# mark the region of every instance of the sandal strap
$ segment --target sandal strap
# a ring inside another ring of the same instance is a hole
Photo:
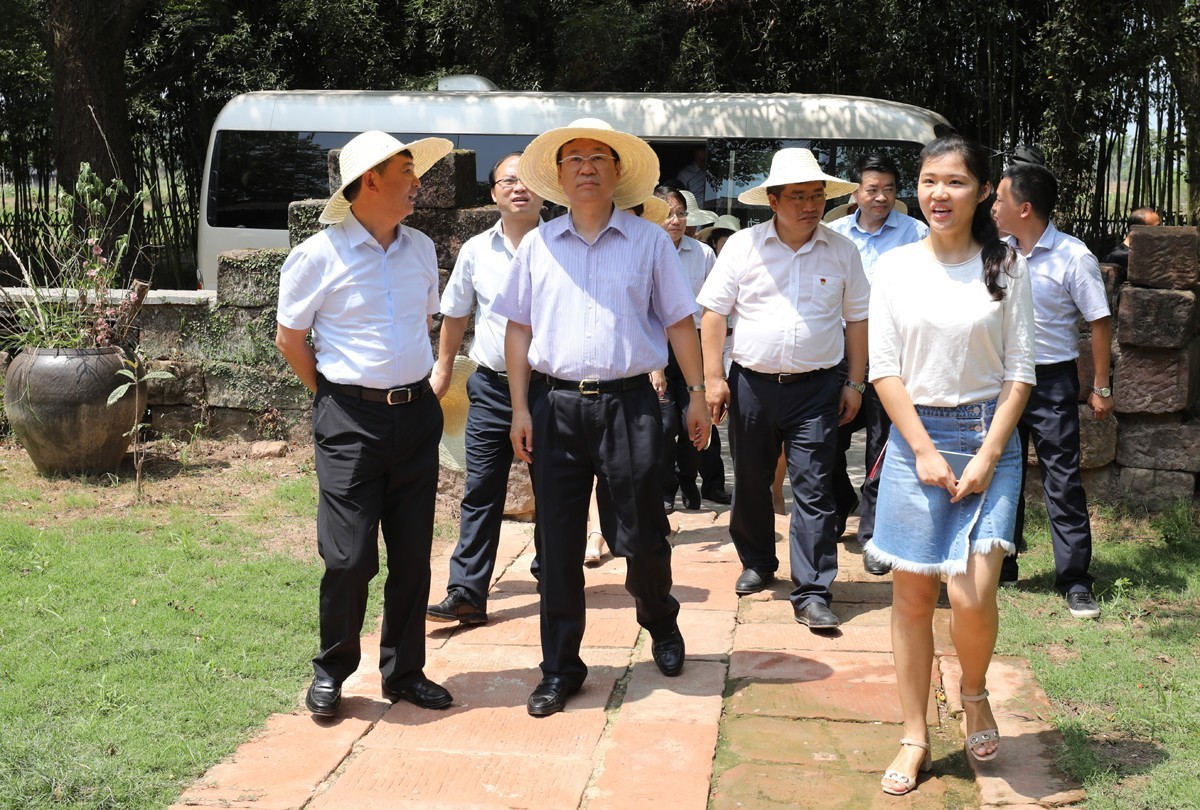
[[[972,747],[994,741],[1000,740],[1000,733],[998,729],[993,728],[979,731],[969,736],[968,740],[968,744]]]
[[[883,775],[882,779],[896,782],[907,787],[915,784],[916,780],[898,771],[892,770],[888,770]]]
[[[918,747],[927,751],[930,750],[930,743],[910,738],[901,738],[899,742],[903,745]]]
[[[960,692],[960,699],[967,702],[978,702],[986,700],[989,698],[989,692],[986,688],[981,694],[975,695],[970,695]]]

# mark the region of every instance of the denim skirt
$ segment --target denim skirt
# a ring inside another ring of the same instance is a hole
[[[1016,430],[1008,439],[986,493],[970,495],[957,503],[950,503],[951,494],[944,488],[924,485],[917,476],[915,454],[894,425],[890,432],[881,469],[873,539],[866,546],[870,554],[898,570],[931,575],[954,575],[966,572],[969,553],[987,554],[999,545],[1010,555],[1016,552],[1013,540],[1023,461]],[[991,425],[996,406],[996,399],[949,408],[916,406],[916,410],[933,443],[939,450],[977,454]]]

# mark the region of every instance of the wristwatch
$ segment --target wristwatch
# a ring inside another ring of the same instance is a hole
[[[861,394],[865,393],[866,386],[865,382],[854,382],[847,379],[845,385]]]
[[[1111,388],[1106,386],[1100,388],[1094,387],[1092,388],[1093,392],[1103,398],[1107,398],[1111,396],[1112,392]]]

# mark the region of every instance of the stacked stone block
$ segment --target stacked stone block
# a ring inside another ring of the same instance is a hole
[[[1200,242],[1195,228],[1185,227],[1136,228],[1131,236],[1127,283],[1121,290],[1116,319],[1117,350],[1114,377],[1114,407],[1119,416],[1116,460],[1120,468],[1117,479],[1121,497],[1129,501],[1156,509],[1176,499],[1194,497],[1200,465],[1200,413],[1196,408],[1200,385],[1200,319],[1195,295],[1200,287]]]

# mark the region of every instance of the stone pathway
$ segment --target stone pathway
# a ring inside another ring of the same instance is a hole
[[[539,678],[538,598],[528,568],[532,553],[531,527],[505,523],[487,625],[473,628],[428,624],[428,675],[451,689],[456,703],[446,711],[424,711],[403,702],[392,706],[380,698],[376,638],[365,639],[363,665],[345,686],[342,715],[331,723],[311,719],[298,696],[296,713],[271,717],[263,731],[190,787],[174,807],[326,810],[330,808],[528,808],[606,810],[661,807],[682,810],[743,808],[996,807],[1067,806],[1085,798],[1053,768],[1053,753],[1061,740],[1045,720],[1052,710],[1023,659],[997,659],[988,682],[1004,739],[1000,759],[972,767],[963,752],[957,696],[958,667],[948,635],[948,609],[939,609],[936,624],[935,698],[929,716],[934,744],[934,771],[913,795],[898,800],[879,791],[879,774],[894,754],[901,732],[889,638],[890,580],[863,574],[852,520],[841,553],[834,608],[844,623],[840,635],[817,636],[793,620],[786,569],[772,590],[739,600],[731,588],[741,569],[727,532],[727,511],[674,514],[674,592],[683,605],[679,620],[689,653],[683,675],[669,680],[657,671],[623,585],[624,563],[610,558],[587,574],[588,623],[583,647],[591,676],[565,712],[542,720],[528,717],[524,702]],[[434,592],[446,582],[449,546],[433,562]],[[785,569],[787,517],[776,522]]]

